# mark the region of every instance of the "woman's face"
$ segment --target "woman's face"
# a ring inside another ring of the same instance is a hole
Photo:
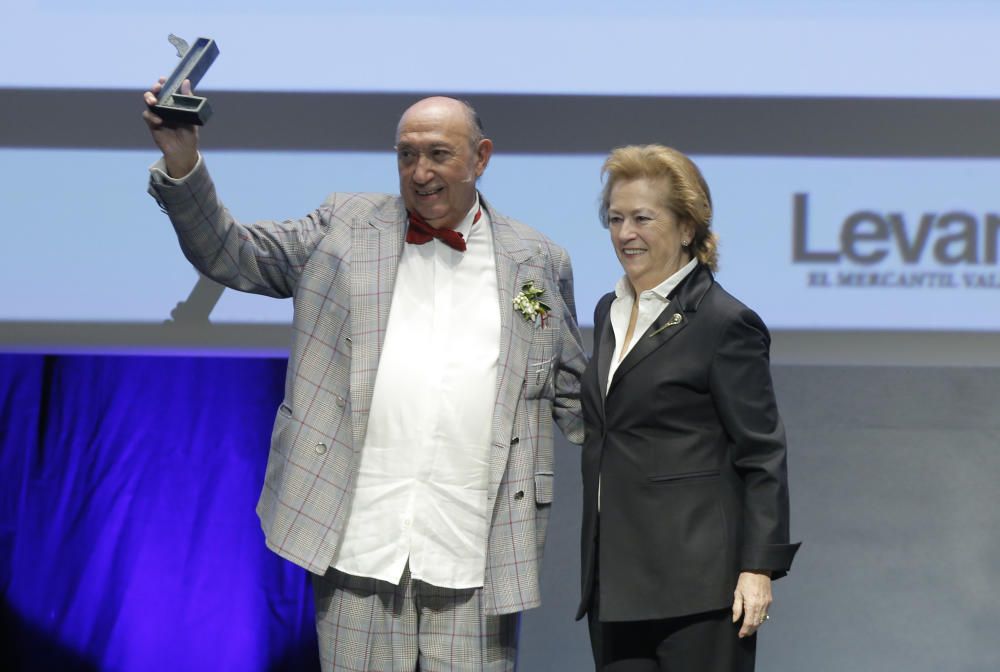
[[[693,226],[688,222],[681,224],[675,214],[667,208],[670,186],[668,179],[638,179],[615,182],[609,196],[608,221],[611,240],[618,258],[636,293],[655,287],[690,261],[690,255],[681,242],[691,242],[693,235]]]

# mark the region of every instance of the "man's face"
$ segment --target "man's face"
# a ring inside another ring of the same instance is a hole
[[[408,210],[417,212],[434,228],[455,228],[475,203],[476,180],[486,168],[493,145],[488,139],[480,140],[477,146],[473,147],[470,140],[472,131],[469,116],[460,102],[450,99],[433,98],[420,101],[406,111],[400,122],[397,135],[397,151],[400,191]]]

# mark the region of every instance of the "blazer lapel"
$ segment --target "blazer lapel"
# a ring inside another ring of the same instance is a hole
[[[356,450],[360,450],[365,433],[374,390],[375,378],[387,327],[393,288],[404,243],[406,214],[401,198],[395,198],[373,211],[370,217],[356,219],[352,223],[351,280],[351,325],[352,343],[351,398],[353,435]]]
[[[490,463],[490,501],[494,501],[506,468],[510,449],[513,416],[522,390],[534,325],[515,312],[512,301],[525,282],[530,279],[541,280],[532,276],[531,271],[536,265],[524,263],[540,252],[537,248],[532,249],[517,234],[513,227],[480,196],[483,206],[489,212],[493,234],[501,328],[501,333],[496,390],[496,400],[492,421],[493,448]],[[557,291],[553,288],[544,287],[548,291]]]
[[[599,393],[602,400],[602,408],[608,386],[608,377],[612,358],[616,344],[610,316],[610,308],[613,298],[607,302],[607,309],[604,313],[600,333],[595,333],[595,338],[598,338],[597,358]]]
[[[699,263],[674,291],[667,307],[644,333],[616,370],[608,394],[612,392],[622,378],[644,359],[682,332],[693,317],[703,297],[714,282],[711,272]]]
[[[687,320],[683,314],[677,311],[672,301],[641,337],[619,366],[612,380],[611,387],[608,391],[609,395],[620,380],[640,362],[681,332],[687,325]]]

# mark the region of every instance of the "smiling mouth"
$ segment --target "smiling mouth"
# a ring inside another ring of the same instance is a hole
[[[416,189],[416,194],[421,197],[427,197],[435,195],[443,191],[443,187],[438,187],[431,189]]]
[[[621,251],[624,256],[629,257],[633,257],[638,256],[645,253],[647,250],[643,249],[623,248]]]

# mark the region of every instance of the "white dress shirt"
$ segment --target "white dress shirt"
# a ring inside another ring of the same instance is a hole
[[[406,244],[400,259],[352,506],[334,567],[345,573],[399,583],[407,561],[413,578],[444,588],[479,588],[484,582],[487,535],[487,493],[501,327],[492,230],[485,209],[477,223],[472,222],[480,206],[478,201],[457,228],[467,240],[467,251],[457,252],[436,238],[423,245]]]

